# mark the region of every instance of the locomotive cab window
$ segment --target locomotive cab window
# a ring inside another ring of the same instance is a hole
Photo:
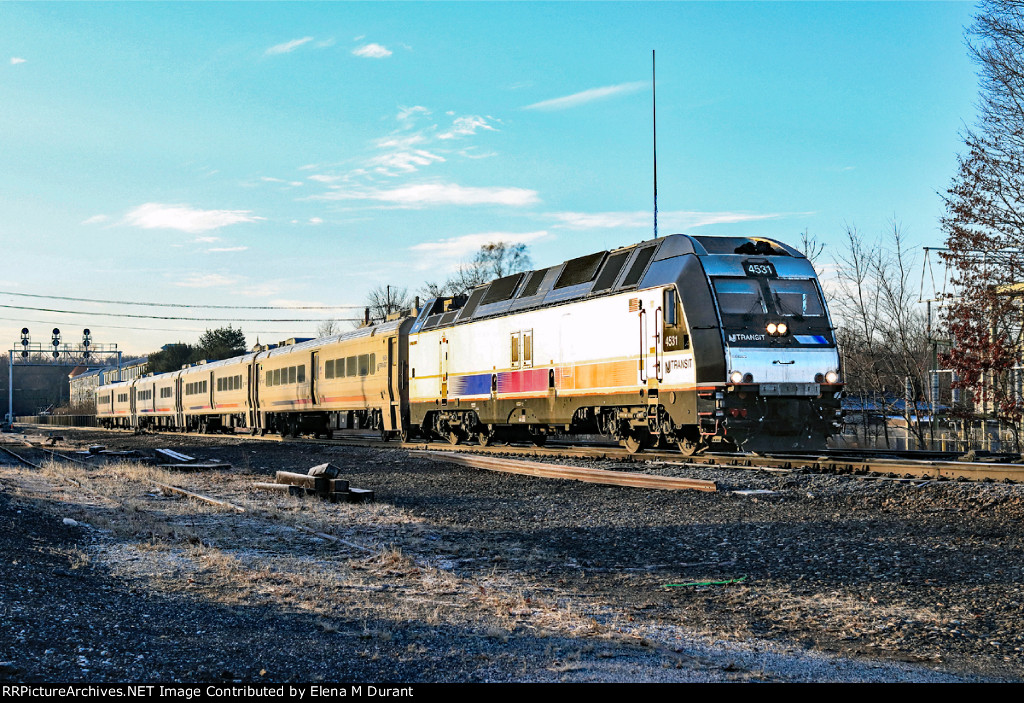
[[[759,313],[766,314],[767,310],[758,281],[751,279],[729,278],[714,278],[713,283],[720,310],[722,314],[743,315]]]
[[[664,351],[671,351],[690,349],[690,338],[683,317],[678,297],[674,288],[665,288],[663,296]]]
[[[802,316],[816,317],[824,315],[824,309],[817,288],[812,280],[794,280],[775,279],[767,281],[776,308],[779,314],[787,316]]]

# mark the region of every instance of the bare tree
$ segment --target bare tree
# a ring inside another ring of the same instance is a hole
[[[322,321],[316,328],[317,337],[320,338],[329,337],[338,334],[342,331],[341,326],[338,320],[333,318]]]
[[[1021,323],[1024,280],[1024,3],[1019,0],[983,0],[967,37],[971,54],[980,69],[979,123],[965,134],[966,154],[959,156],[959,168],[945,197],[946,214],[942,221],[948,253],[944,254],[956,292],[942,313],[955,343],[942,360],[958,374],[957,386],[966,389],[980,412],[1008,423],[1020,443],[1024,413],[1021,385],[1022,347],[1024,336]]]
[[[844,369],[848,393],[860,401],[865,434],[869,432],[869,408],[876,408],[882,415],[882,430],[887,446],[892,446],[887,417],[900,414],[922,447],[925,440],[923,424],[917,410],[927,387],[928,369],[928,342],[924,316],[917,305],[912,280],[913,260],[899,224],[893,221],[885,237],[867,244],[856,228],[848,226],[846,248],[836,256],[837,276],[837,294],[832,302],[839,321],[837,336],[844,356]]]
[[[814,266],[820,256],[823,252],[826,244],[817,240],[817,235],[809,235],[809,229],[805,228],[800,237],[800,250]]]
[[[426,297],[435,297],[464,294],[476,287],[492,280],[527,270],[533,265],[527,245],[520,243],[515,244],[500,241],[482,245],[471,260],[461,265],[456,273],[443,283],[426,282],[420,292]]]
[[[388,285],[378,285],[367,294],[366,303],[371,321],[385,321],[389,315],[410,308],[413,304],[407,288],[399,288]]]

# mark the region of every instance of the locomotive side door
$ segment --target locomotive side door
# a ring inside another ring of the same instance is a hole
[[[442,335],[439,345],[440,384],[440,396],[442,405],[447,405],[448,383],[448,341],[446,337]]]

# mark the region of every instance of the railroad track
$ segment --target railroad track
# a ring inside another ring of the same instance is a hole
[[[849,450],[837,450],[831,455],[827,452],[803,455],[786,452],[775,455],[764,455],[715,453],[686,457],[675,451],[648,450],[640,454],[629,454],[624,448],[608,445],[586,446],[562,446],[555,444],[543,447],[510,445],[485,447],[469,445],[453,445],[440,442],[385,442],[367,435],[343,437],[334,439],[284,438],[277,435],[256,436],[244,435],[190,435],[188,437],[201,437],[222,441],[229,438],[238,440],[387,449],[402,449],[452,455],[476,455],[500,458],[614,460],[638,465],[657,464],[681,467],[710,467],[734,469],[767,469],[928,480],[954,480],[1024,482],[1024,464],[1006,463],[1010,455],[983,456],[987,461],[954,461],[931,458],[916,460],[900,457],[889,458],[876,456],[876,452],[870,451],[860,458]],[[131,433],[127,430],[100,430],[90,427],[88,431],[104,431],[114,433]],[[173,432],[154,433],[178,438],[183,435]],[[42,432],[50,426],[34,426]]]

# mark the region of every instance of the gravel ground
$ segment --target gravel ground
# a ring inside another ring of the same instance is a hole
[[[0,681],[542,681],[1021,681],[1024,670],[1022,604],[1024,485],[933,482],[924,485],[810,474],[651,465],[649,472],[718,481],[718,493],[651,491],[493,473],[433,461],[405,450],[285,444],[230,438],[114,434],[61,429],[70,444],[102,443],[113,449],[166,447],[233,464],[232,470],[171,475],[126,462],[46,466],[42,471],[0,465],[0,619]],[[250,484],[280,470],[301,471],[330,460],[354,486],[376,490],[375,504],[335,504],[256,492]],[[245,514],[162,494],[151,478],[243,505]],[[637,464],[573,462],[601,468],[638,470]],[[733,490],[772,491],[741,496]]]

